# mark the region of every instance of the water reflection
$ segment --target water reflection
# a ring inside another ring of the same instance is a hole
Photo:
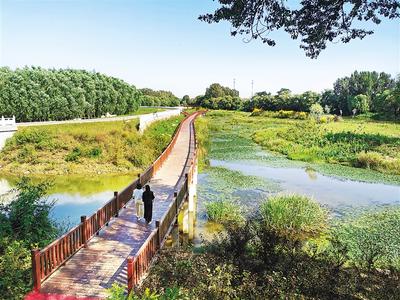
[[[304,194],[312,197],[322,204],[327,206],[332,209],[336,209],[346,207],[359,207],[393,205],[400,205],[400,186],[377,183],[370,183],[348,180],[325,176],[316,172],[315,175],[310,176],[310,172],[300,168],[285,168],[271,167],[267,165],[261,164],[257,161],[231,161],[211,160],[211,166],[221,166],[232,170],[239,171],[246,175],[250,175],[277,181],[285,192]]]
[[[80,222],[80,216],[84,215],[89,216],[95,212],[113,197],[113,192],[122,190],[136,178],[136,175],[115,175],[85,177],[79,176],[36,177],[31,178],[33,182],[37,182],[45,180],[52,182],[52,186],[49,191],[47,198],[51,201],[56,201],[52,215],[58,222],[67,222],[69,226],[74,226]],[[13,187],[14,187],[19,178],[15,177],[4,177],[0,179],[0,195],[5,193]]]

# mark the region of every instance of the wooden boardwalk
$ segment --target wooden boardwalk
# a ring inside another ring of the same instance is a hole
[[[174,187],[181,175],[189,153],[190,133],[190,123],[194,117],[190,117],[183,122],[180,133],[170,155],[149,183],[156,196],[153,211],[153,223],[149,225],[144,221],[138,221],[135,216],[135,210],[133,201],[128,202],[126,208],[119,212],[119,216],[111,221],[109,226],[100,231],[99,235],[92,238],[88,243],[87,247],[80,250],[62,267],[52,274],[42,285],[41,293],[69,295],[77,297],[96,297],[103,298],[107,296],[106,289],[110,288],[112,284],[116,282],[126,286],[127,280],[127,257],[135,255],[155,227],[155,221],[161,218],[166,212],[170,204],[171,195],[174,191]]]

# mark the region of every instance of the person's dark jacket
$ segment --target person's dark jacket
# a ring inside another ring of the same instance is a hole
[[[142,198],[144,203],[147,204],[148,204],[152,203],[155,198],[154,193],[151,191],[144,191],[143,194]]]

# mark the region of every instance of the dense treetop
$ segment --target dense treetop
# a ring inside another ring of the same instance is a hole
[[[3,67],[0,71],[0,115],[10,116],[15,115],[18,122],[26,121],[63,120],[67,119],[99,117],[107,113],[114,114],[125,114],[137,110],[140,104],[140,94],[136,88],[119,79],[111,77],[95,72],[67,69],[63,70],[45,69],[38,67],[33,67],[13,70]]]
[[[218,0],[220,6],[214,13],[202,15],[200,19],[209,23],[217,23],[221,21],[228,21],[232,25],[231,33],[234,37],[238,34],[247,36],[248,40],[259,39],[271,47],[276,44],[269,34],[274,31],[281,29],[287,32],[292,39],[301,39],[300,48],[304,49],[308,57],[315,58],[326,48],[327,42],[339,41],[345,43],[357,38],[362,38],[374,32],[367,28],[367,24],[379,24],[383,18],[391,19],[400,17],[400,2],[395,0],[348,0],[338,1],[316,0],[303,0],[299,2],[276,0]]]
[[[149,88],[144,88],[139,90],[142,94],[141,101],[142,105],[147,106],[179,106],[180,104],[180,99],[173,94],[172,92],[168,91],[164,91],[162,90],[156,91]]]

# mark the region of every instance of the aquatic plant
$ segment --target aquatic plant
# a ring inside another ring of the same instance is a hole
[[[219,200],[205,203],[206,210],[208,218],[208,220],[220,223],[241,223],[244,219],[243,213],[243,209],[238,205],[232,201],[226,200]]]
[[[317,202],[310,198],[305,196],[293,194],[279,194],[271,197],[260,205],[260,210],[266,229],[274,232],[279,236],[292,240],[298,240],[302,241],[319,235],[327,229],[328,214],[327,210],[321,207]]]

